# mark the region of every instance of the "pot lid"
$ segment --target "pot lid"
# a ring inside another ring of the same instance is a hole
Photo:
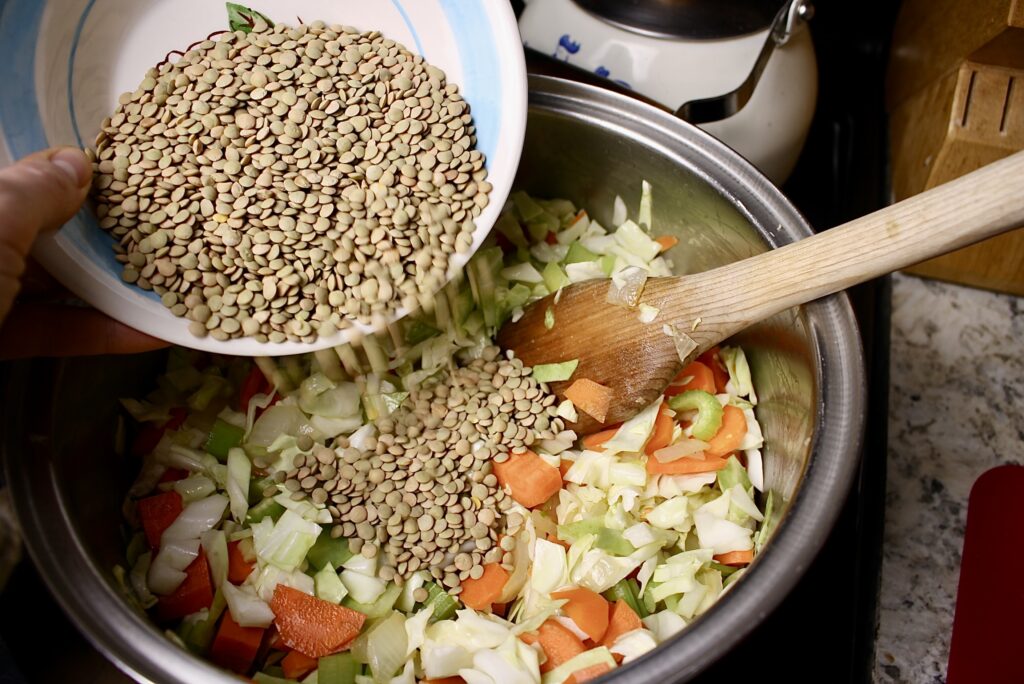
[[[753,33],[767,29],[780,9],[786,4],[786,0],[573,0],[584,10],[604,20],[635,32],[659,37],[674,38],[707,39],[724,38]]]

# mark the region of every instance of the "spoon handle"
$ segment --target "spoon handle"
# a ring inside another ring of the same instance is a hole
[[[677,284],[664,290],[666,312],[707,311],[695,328],[694,338],[721,339],[781,311],[833,293],[878,276],[963,247],[1024,224],[1024,151],[1016,154],[933,189],[811,237],[733,264],[679,279]],[[684,329],[692,328],[695,321],[679,320],[674,323]]]

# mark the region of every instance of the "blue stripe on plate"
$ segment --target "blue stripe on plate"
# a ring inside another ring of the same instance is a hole
[[[415,46],[415,52],[425,58],[427,57],[424,53],[418,33],[414,25],[402,4],[399,0],[392,0],[392,3],[399,13],[412,35]]]
[[[492,32],[491,21],[481,2],[461,0],[439,0],[453,31],[460,54],[460,59],[463,69],[463,94],[471,106],[471,111],[477,131],[477,148],[489,158],[496,153],[501,119],[500,105],[503,85]]]
[[[16,159],[47,147],[47,139],[42,128],[35,85],[35,53],[38,34],[45,3],[35,0],[7,0],[0,5],[0,79],[4,92],[0,100],[0,124],[12,157]]]

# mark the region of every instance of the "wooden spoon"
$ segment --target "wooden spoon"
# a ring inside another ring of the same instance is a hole
[[[741,330],[786,309],[1024,225],[1024,152],[1019,152],[958,179],[838,227],[759,255],[698,274],[648,279],[639,302],[658,308],[659,314],[652,323],[641,323],[637,310],[606,303],[610,280],[593,280],[571,285],[563,289],[556,305],[553,294],[533,303],[516,323],[509,322],[499,331],[498,342],[530,366],[579,359],[578,367],[570,381],[550,383],[559,398],[576,379],[586,378],[611,388],[614,393],[609,412],[602,424],[582,412],[573,428],[583,433],[628,419],[655,400],[683,366],[676,341],[695,345],[685,354],[686,362]],[[544,326],[545,313],[550,306],[556,322],[550,331]]]

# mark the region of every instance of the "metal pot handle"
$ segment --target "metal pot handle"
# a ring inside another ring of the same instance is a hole
[[[808,0],[789,0],[778,12],[771,25],[768,37],[757,58],[751,71],[741,84],[733,91],[720,95],[686,102],[675,111],[675,115],[693,124],[709,123],[731,117],[744,107],[751,97],[776,47],[783,45],[788,41],[798,23],[808,21],[813,15],[813,7]]]

